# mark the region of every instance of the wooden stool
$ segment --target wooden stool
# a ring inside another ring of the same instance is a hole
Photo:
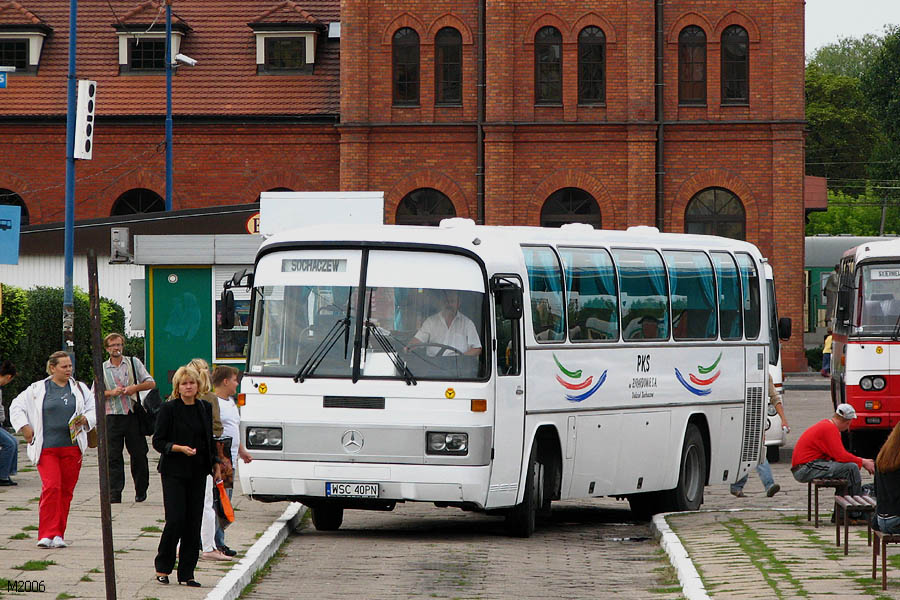
[[[876,580],[877,557],[879,553],[879,547],[882,558],[882,590],[887,590],[886,565],[887,544],[892,543],[900,543],[900,534],[886,534],[877,530],[873,530],[874,534],[872,567],[872,578]]]
[[[868,496],[847,496],[835,496],[835,502],[843,508],[844,546],[844,554],[848,556],[849,526],[849,518],[848,511],[852,511],[860,513],[871,514],[873,520],[875,512],[876,504],[876,500]],[[840,536],[841,519],[835,518],[836,536],[836,545],[841,546]],[[868,545],[872,545],[872,521],[867,519],[867,531]]]
[[[815,489],[815,526],[817,529],[819,522],[819,488],[823,487],[828,488],[835,488],[837,494],[847,488],[847,479],[829,478],[817,478],[808,482],[808,509],[807,520],[812,521],[812,494],[813,486]]]

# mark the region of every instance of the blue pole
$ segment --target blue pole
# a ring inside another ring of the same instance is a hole
[[[63,325],[63,350],[67,351],[74,358],[74,307],[73,284],[74,242],[74,215],[75,169],[74,146],[76,107],[76,60],[77,22],[77,0],[70,0],[69,31],[69,58],[67,82],[66,158],[65,205],[65,232],[64,245],[65,259]]]
[[[165,132],[166,160],[166,188],[165,207],[166,211],[172,211],[172,200],[173,178],[172,172],[173,166],[172,131],[173,127],[172,120],[172,76],[171,53],[171,39],[172,35],[171,26],[171,0],[166,0],[166,34],[165,57],[166,87],[166,109]]]

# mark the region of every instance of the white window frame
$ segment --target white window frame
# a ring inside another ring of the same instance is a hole
[[[28,72],[36,71],[39,65],[42,48],[46,33],[37,30],[29,31],[0,31],[0,39],[27,39],[29,43],[28,52]]]
[[[119,63],[120,67],[129,65],[129,41],[141,38],[156,39],[165,39],[165,32],[149,32],[145,33],[125,32],[118,32],[118,45]],[[180,52],[180,46],[184,34],[179,31],[173,30],[172,35],[171,64],[176,64],[175,56]]]
[[[267,38],[305,38],[305,64],[310,65],[315,63],[315,51],[317,32],[313,31],[297,31],[288,30],[284,31],[275,31],[255,32],[256,42],[256,63],[259,68],[264,68],[266,61],[265,50]]]

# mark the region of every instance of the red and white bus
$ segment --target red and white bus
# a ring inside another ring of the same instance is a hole
[[[835,303],[831,390],[834,405],[845,402],[854,406],[858,417],[852,422],[847,442],[850,450],[859,455],[874,456],[887,434],[900,419],[900,240],[866,242],[845,252],[840,262],[840,289]]]

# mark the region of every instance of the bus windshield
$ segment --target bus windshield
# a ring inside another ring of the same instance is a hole
[[[484,349],[485,331],[483,278],[477,264],[468,259],[431,253],[372,251],[365,262],[347,251],[333,252],[293,252],[289,258],[278,256],[275,266],[264,264],[272,255],[263,258],[258,266],[250,340],[249,373],[305,378],[391,378],[414,382],[420,380],[470,380],[484,378],[487,366]],[[359,267],[367,265],[365,294],[359,299]],[[356,331],[361,332],[359,370],[354,374]],[[419,257],[427,260],[431,270],[423,272],[414,268]],[[264,285],[271,278],[285,283]],[[362,306],[362,324],[357,316]]]
[[[877,264],[861,266],[860,288],[856,297],[861,301],[857,309],[856,333],[862,335],[892,335],[900,319],[900,265],[896,264]]]

